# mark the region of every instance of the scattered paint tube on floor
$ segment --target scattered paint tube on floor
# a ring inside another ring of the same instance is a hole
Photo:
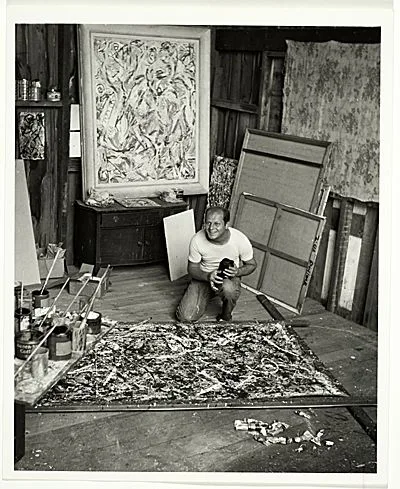
[[[296,410],[295,413],[296,414],[300,416],[304,417],[308,419],[311,419],[311,416],[303,411],[299,410]]]
[[[234,425],[236,430],[246,431],[253,436],[254,440],[268,446],[271,444],[281,444],[300,443],[305,441],[309,441],[318,446],[322,446],[321,439],[324,433],[323,429],[319,430],[316,436],[307,429],[301,436],[293,437],[284,437],[284,431],[291,426],[286,423],[275,420],[270,424],[257,420],[249,418],[245,418],[242,420],[235,420]],[[334,442],[328,441],[326,445],[330,446]]]

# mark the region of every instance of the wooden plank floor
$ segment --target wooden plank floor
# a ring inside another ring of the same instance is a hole
[[[247,433],[234,430],[234,420],[249,417],[269,422],[279,420],[295,425],[303,420],[292,409],[223,409],[196,411],[131,412],[127,411],[116,412],[28,413],[26,417],[26,454],[15,466],[15,470],[161,472],[293,472],[312,473],[331,472],[340,473],[359,472],[374,473],[377,469],[376,446],[346,408],[315,408],[308,411],[316,428],[325,430],[324,437],[334,444],[318,446],[305,442],[302,451],[296,451],[298,444],[266,446],[256,442]],[[311,322],[309,327],[295,329],[349,393],[356,396],[376,397],[377,351],[377,335],[368,329],[328,312],[317,302],[307,299],[301,316]],[[156,321],[174,321],[174,311],[187,283],[186,278],[170,283],[166,266],[162,265],[114,268],[111,275],[111,288],[103,298],[96,301],[95,309],[111,319],[134,322],[150,318]],[[243,290],[234,314],[233,320],[269,320],[269,316],[251,292]],[[215,301],[209,305],[205,318],[212,321],[219,310],[219,303]],[[66,293],[58,301],[61,309],[71,302],[72,296]],[[368,408],[367,413],[376,420],[376,408]],[[294,315],[281,308],[281,312],[287,319]],[[51,289],[53,297],[59,289]]]

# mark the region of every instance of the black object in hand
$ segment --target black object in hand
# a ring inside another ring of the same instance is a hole
[[[227,278],[227,277],[224,272],[227,269],[230,267],[234,267],[234,261],[230,259],[226,258],[223,258],[220,263],[218,269],[218,276],[222,278],[223,279]]]

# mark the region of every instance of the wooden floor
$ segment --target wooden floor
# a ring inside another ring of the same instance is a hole
[[[235,419],[254,418],[268,422],[279,420],[294,425],[300,421],[294,408],[275,409],[221,409],[182,411],[38,413],[29,411],[26,416],[26,455],[15,465],[15,470],[42,471],[202,472],[234,472],[339,473],[362,472],[373,473],[377,471],[376,445],[346,407],[324,408],[303,409],[310,414],[316,429],[324,429],[324,440],[329,440],[333,444],[318,446],[306,441],[300,450],[297,444],[266,446],[256,442],[248,433],[234,430]],[[320,303],[307,299],[301,316],[309,321],[310,326],[295,330],[352,396],[374,399],[377,391],[377,334],[367,329],[326,311]],[[135,322],[151,318],[157,321],[174,321],[174,311],[187,283],[186,277],[171,284],[164,264],[138,267],[114,268],[111,277],[112,285],[107,294],[96,302],[94,309],[114,320]],[[270,320],[267,313],[251,292],[243,290],[232,320]],[[218,302],[212,302],[206,314],[205,320],[213,320],[220,309]],[[66,293],[58,301],[61,309],[71,301],[72,296]],[[366,408],[365,413],[376,420],[376,408]],[[288,319],[294,315],[280,308],[281,313]],[[59,289],[55,288],[50,291],[54,297]]]

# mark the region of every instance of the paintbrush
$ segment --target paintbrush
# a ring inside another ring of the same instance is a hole
[[[40,290],[39,295],[41,295],[46,288],[47,284],[55,265],[58,257],[61,251],[62,251],[61,248],[59,248],[54,259],[47,275],[44,283],[41,289]]]
[[[107,274],[105,273],[99,282],[88,303],[85,307],[86,309],[84,318],[81,323],[80,325],[80,329],[84,329],[83,328],[87,322],[88,317],[92,308],[94,304],[95,299],[100,288],[104,278]],[[107,269],[109,268],[108,266]]]
[[[65,288],[68,283],[70,279],[71,278],[67,278],[67,279],[63,285],[59,292],[55,298],[51,306],[47,309],[46,313],[42,319],[38,327],[39,331],[42,326],[47,318],[50,312],[54,307],[61,294]]]
[[[109,269],[110,269],[110,265],[108,265],[96,288],[95,292],[94,292],[86,305],[82,308],[81,315],[86,314],[86,311],[91,309],[90,308],[93,306],[94,301],[103,281],[106,277]]]

